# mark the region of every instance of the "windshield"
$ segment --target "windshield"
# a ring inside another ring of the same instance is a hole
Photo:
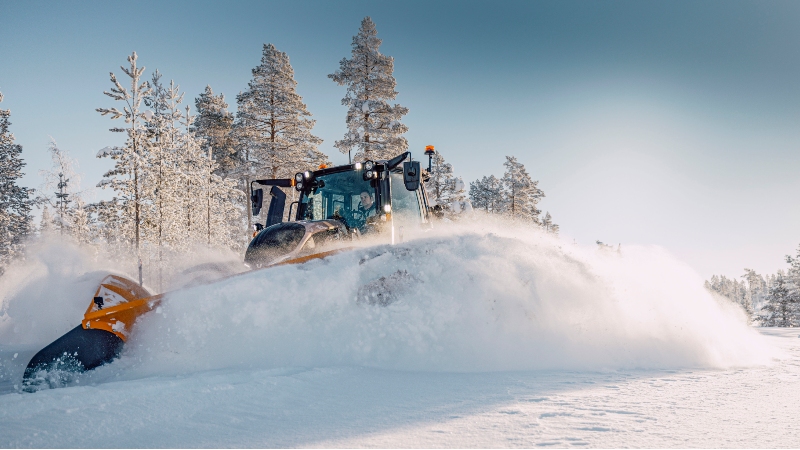
[[[303,191],[300,203],[301,220],[316,220],[335,219],[344,222],[348,228],[359,228],[363,227],[367,219],[376,215],[376,193],[370,182],[364,180],[361,171],[346,171],[316,177],[317,183],[321,186],[310,191]]]

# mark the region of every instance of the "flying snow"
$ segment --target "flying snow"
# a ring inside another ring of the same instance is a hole
[[[96,371],[102,380],[103,373],[132,378],[164,374],[182,374],[226,368],[259,368],[352,366],[419,371],[458,371],[462,372],[551,369],[602,370],[641,368],[725,367],[767,363],[776,355],[735,306],[713,297],[692,270],[659,247],[624,247],[618,251],[584,248],[519,228],[485,224],[468,227],[447,226],[405,243],[367,247],[302,264],[250,272],[207,285],[193,286],[170,293],[160,308],[139,320],[120,360]],[[49,251],[18,278],[16,287],[4,286],[0,333],[3,343],[45,344],[78,324],[102,273],[80,250],[62,248],[57,252]]]

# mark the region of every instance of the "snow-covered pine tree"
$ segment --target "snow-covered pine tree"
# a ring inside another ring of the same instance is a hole
[[[243,209],[240,205],[244,202],[242,192],[237,188],[235,180],[222,177],[216,174],[217,166],[210,148],[209,148],[196,186],[199,199],[197,210],[203,215],[204,223],[205,244],[211,247],[218,247],[236,250],[240,250],[245,243],[241,236],[241,220]]]
[[[445,211],[445,215],[452,219],[459,217],[462,213],[472,213],[473,208],[466,191],[464,182],[461,177],[453,178],[453,188],[450,197],[450,202],[449,206]]]
[[[293,70],[287,54],[278,50],[271,44],[265,44],[263,50],[261,64],[252,70],[253,78],[248,85],[248,89],[237,96],[237,136],[244,147],[245,159],[258,176],[277,178],[291,178],[297,172],[316,168],[327,161],[327,157],[316,149],[322,140],[310,133],[316,121],[309,118],[311,114],[296,91],[296,83]]]
[[[768,287],[764,278],[751,269],[745,268],[745,274],[741,276],[747,284],[743,306],[750,317],[753,318],[756,310],[758,310],[763,303],[768,293]]]
[[[72,226],[72,210],[75,201],[81,198],[84,194],[81,188],[81,174],[77,171],[78,165],[76,160],[71,157],[68,150],[60,148],[52,136],[48,148],[51,158],[51,170],[39,170],[39,174],[43,179],[43,183],[38,192],[37,203],[48,205],[55,210],[56,216],[53,220],[62,235],[71,234]],[[61,191],[68,196],[61,202],[55,195]],[[64,186],[58,186],[63,181]]]
[[[559,225],[553,223],[552,218],[549,212],[547,212],[542,222],[542,226],[545,232],[553,234],[558,236],[559,229]]]
[[[104,243],[104,247],[109,254],[120,254],[129,250],[130,240],[119,233],[119,229],[123,229],[128,220],[124,215],[123,207],[124,203],[115,197],[108,201],[102,200],[96,203],[86,205],[86,211],[92,219],[90,221],[93,225],[93,234],[99,241]]]
[[[203,139],[195,135],[191,130],[194,117],[190,115],[187,107],[184,124],[185,132],[182,137],[181,149],[186,160],[191,162],[186,168],[189,178],[186,185],[191,187],[191,203],[187,205],[187,236],[191,236],[193,245],[205,245],[209,247],[224,248],[239,251],[245,243],[241,232],[242,228],[245,197],[236,184],[236,180],[217,175],[218,165],[214,159],[211,146],[203,149]]]
[[[156,69],[151,80],[152,91],[144,100],[146,105],[152,109],[147,114],[148,145],[145,161],[146,170],[142,185],[143,198],[147,199],[147,205],[143,209],[150,236],[149,240],[157,246],[160,255],[165,245],[177,250],[185,235],[182,218],[187,195],[186,188],[189,184],[191,174],[184,167],[192,161],[187,156],[183,145],[182,134],[179,124],[184,117],[180,107],[184,96],[173,80],[166,86],[161,80],[161,73]],[[158,261],[163,261],[159,255]]]
[[[185,245],[181,246],[186,240],[182,224],[182,216],[188,183],[185,172],[180,170],[186,159],[181,150],[181,132],[176,124],[183,116],[180,108],[184,96],[173,80],[166,86],[161,80],[162,75],[157,69],[153,74],[150,83],[151,89],[144,99],[144,103],[151,109],[144,113],[147,131],[146,150],[143,154],[142,163],[143,172],[141,186],[143,240],[149,244],[147,248],[153,254],[148,254],[146,259],[156,265],[150,271],[156,275],[159,289],[163,286],[163,278],[165,263],[165,251],[176,251],[185,250]]]
[[[747,284],[744,280],[740,281],[722,276],[713,275],[710,280],[705,282],[706,288],[719,294],[740,306],[748,315],[752,320],[753,314],[753,309],[751,300],[752,295]]]
[[[237,154],[232,134],[234,115],[227,110],[228,106],[222,93],[215,96],[211,87],[207,85],[204,92],[195,99],[195,105],[197,113],[192,125],[192,131],[202,142],[201,148],[205,154],[211,148],[213,159],[218,166],[217,173],[222,176],[232,172],[238,163]]]
[[[141,181],[143,158],[147,138],[141,108],[141,103],[151,90],[149,83],[141,80],[145,67],[137,67],[137,55],[135,51],[127,59],[129,67],[120,66],[130,81],[130,89],[126,89],[117,79],[114,73],[109,73],[113,87],[104,94],[123,104],[122,111],[115,107],[95,109],[102,115],[110,115],[112,120],[122,118],[127,125],[125,128],[118,127],[110,128],[111,132],[124,132],[128,135],[125,145],[121,147],[106,148],[98,152],[98,157],[111,157],[115,162],[115,167],[104,175],[105,179],[99,183],[97,187],[112,187],[119,195],[116,199],[121,203],[117,209],[122,212],[120,227],[116,233],[134,246],[137,255],[140,256],[141,234]]]
[[[426,184],[426,190],[431,200],[433,205],[439,205],[446,209],[450,208],[455,186],[455,178],[453,174],[453,169],[451,164],[447,163],[441,153],[437,151],[432,158],[432,172],[429,180]]]
[[[54,227],[53,218],[50,212],[47,204],[43,205],[42,213],[40,219],[39,232],[40,236],[47,235],[53,231]]]
[[[799,298],[800,298],[800,246],[798,246],[796,256],[787,255],[785,258],[786,262],[791,265],[786,276],[788,283],[788,287],[793,294]]]
[[[237,118],[233,129],[241,164],[228,176],[235,176],[239,181],[240,188],[245,195],[241,197],[249,231],[252,223],[250,211],[249,192],[250,180],[257,178],[291,178],[298,172],[317,169],[320,165],[327,163],[327,157],[316,148],[323,141],[311,133],[315,121],[309,118],[311,114],[296,91],[296,83],[293,70],[287,54],[278,50],[271,44],[266,44],[263,48],[261,64],[252,70],[253,77],[246,91],[237,95]]]
[[[0,109],[0,274],[4,272],[4,268],[10,260],[20,255],[24,239],[31,231],[32,219],[30,213],[32,202],[30,198],[31,190],[16,184],[23,175],[21,171],[25,164],[20,156],[22,151],[21,145],[14,143],[14,135],[9,131],[10,121],[10,110]],[[4,96],[0,92],[0,103]]]
[[[346,122],[348,130],[343,139],[333,145],[343,153],[355,152],[352,156],[354,160],[381,159],[389,159],[407,150],[408,144],[403,134],[409,129],[400,122],[403,116],[408,113],[408,109],[398,104],[391,105],[387,102],[397,97],[396,81],[393,75],[393,58],[380,53],[379,48],[382,41],[377,36],[376,26],[369,16],[362,20],[358,34],[352,38],[352,57],[341,59],[339,70],[327,76],[340,85],[347,86],[347,92],[341,103],[348,107]]]
[[[800,325],[800,317],[798,317],[798,297],[792,292],[783,272],[779,271],[776,277],[775,282],[770,288],[762,310],[767,313],[763,320],[763,326],[794,327]]]
[[[474,208],[482,209],[488,213],[502,213],[504,209],[503,186],[501,180],[496,178],[493,174],[488,177],[485,176],[481,179],[470,183],[470,187],[469,194]]]
[[[71,225],[70,233],[77,243],[86,244],[94,242],[92,227],[91,226],[91,219],[87,210],[85,203],[82,198],[77,197],[72,208],[69,211],[69,218]]]
[[[506,161],[504,164],[506,171],[502,179],[504,188],[505,204],[505,213],[513,219],[519,219],[532,222],[541,225],[541,221],[539,217],[541,212],[537,207],[538,202],[546,195],[537,186],[539,181],[533,181],[527,172],[523,164],[518,162],[516,158],[512,156],[506,156]]]

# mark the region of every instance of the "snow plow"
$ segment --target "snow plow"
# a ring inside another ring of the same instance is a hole
[[[362,238],[370,244],[393,244],[403,240],[405,235],[431,227],[432,209],[423,186],[431,169],[426,173],[420,167],[420,162],[410,160],[410,153],[406,152],[390,160],[368,161],[298,173],[291,179],[265,179],[251,181],[250,194],[253,217],[260,218],[267,186],[270,200],[264,224],[255,223],[253,237],[245,253],[244,264],[251,270],[263,270],[278,266],[303,263],[353,249]],[[117,275],[108,275],[100,283],[79,325],[38,352],[29,362],[23,376],[23,388],[29,392],[59,384],[59,374],[88,371],[112,361],[119,356],[138,319],[159,306],[169,293],[153,295],[139,283]],[[286,214],[287,195],[284,190],[293,189],[300,197],[291,203]],[[197,280],[196,284],[207,284],[219,281],[221,276]],[[425,151],[429,157],[433,155],[432,145]]]

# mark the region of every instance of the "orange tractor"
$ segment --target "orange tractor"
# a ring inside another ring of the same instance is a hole
[[[297,173],[293,179],[270,179],[253,181],[250,186],[253,215],[259,218],[264,198],[264,187],[269,187],[270,200],[265,224],[255,224],[256,232],[245,253],[244,262],[250,269],[259,270],[286,264],[299,264],[353,248],[356,240],[374,236],[377,242],[392,243],[403,240],[403,234],[430,227],[431,211],[424,186],[428,174],[422,172],[419,161],[411,161],[409,151],[390,160],[369,161]],[[117,275],[108,275],[101,282],[79,325],[40,351],[31,359],[24,373],[23,384],[29,389],[48,382],[48,372],[54,369],[80,372],[93,369],[111,361],[119,355],[137,321],[168,298],[169,293],[152,295],[140,284]],[[289,205],[288,222],[283,221],[286,205],[286,195],[281,188],[295,188],[300,197]],[[431,158],[434,149],[430,146],[425,153]]]

